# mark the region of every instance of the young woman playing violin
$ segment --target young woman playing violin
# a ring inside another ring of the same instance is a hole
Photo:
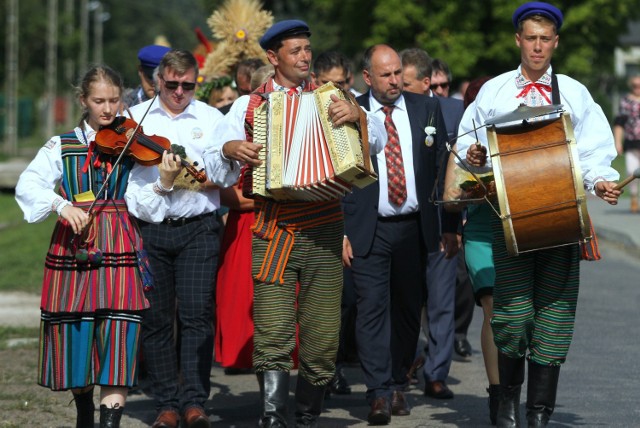
[[[127,155],[116,165],[117,156],[103,153],[96,147],[94,140],[97,130],[112,123],[121,109],[122,78],[106,65],[89,69],[76,89],[84,112],[79,124],[73,131],[50,138],[20,177],[16,190],[16,198],[28,223],[41,222],[53,212],[59,215],[46,258],[41,303],[41,326],[38,383],[53,390],[72,390],[77,410],[77,427],[94,427],[93,387],[100,384],[100,427],[118,427],[125,403],[128,389],[136,384],[136,378],[142,311],[148,308],[136,252],[143,247],[137,225],[131,221],[124,200],[129,174],[135,160]]]

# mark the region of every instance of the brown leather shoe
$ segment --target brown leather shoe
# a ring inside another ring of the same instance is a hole
[[[410,408],[406,400],[404,393],[397,390],[393,392],[391,403],[391,414],[394,416],[405,416],[410,415]]]
[[[171,410],[162,410],[158,415],[151,428],[177,428],[179,423],[179,415],[177,411]]]
[[[371,410],[367,418],[369,425],[385,425],[389,424],[391,417],[391,411],[389,401],[384,397],[377,397],[373,402],[371,406]]]
[[[203,409],[199,407],[194,406],[187,409],[184,415],[184,421],[187,428],[210,428],[210,422],[208,417]]]
[[[444,381],[426,381],[424,395],[434,398],[439,399],[450,399],[454,397],[453,392],[449,389]]]

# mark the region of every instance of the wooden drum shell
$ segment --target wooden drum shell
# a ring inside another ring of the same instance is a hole
[[[588,241],[591,237],[585,195],[576,142],[569,114],[565,113],[558,118],[498,128],[494,126],[488,128],[487,133],[495,180],[500,213],[508,253],[513,256],[525,252]]]

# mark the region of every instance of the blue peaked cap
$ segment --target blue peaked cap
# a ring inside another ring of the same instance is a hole
[[[138,54],[138,58],[142,67],[148,68],[155,69],[159,64],[164,55],[171,49],[168,47],[157,45],[150,45],[144,47],[139,50]]]
[[[538,14],[547,18],[554,22],[557,30],[559,31],[563,23],[563,14],[558,8],[548,3],[535,1],[533,2],[529,2],[522,5],[515,11],[512,18],[514,27],[517,29],[520,22],[531,15]]]
[[[301,34],[305,34],[308,38],[311,34],[309,27],[304,21],[298,20],[284,20],[276,23],[269,28],[260,39],[259,42],[260,46],[265,50],[267,50],[276,42],[287,37]]]

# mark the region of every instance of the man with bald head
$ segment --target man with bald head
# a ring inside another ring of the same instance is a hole
[[[438,99],[403,91],[403,71],[399,54],[388,45],[375,45],[364,52],[363,77],[370,90],[356,99],[364,108],[384,121],[388,137],[385,150],[371,157],[379,176],[378,183],[355,191],[344,197],[345,230],[343,263],[351,269],[358,302],[356,329],[359,357],[365,376],[367,401],[372,405],[367,421],[372,425],[387,425],[392,415],[401,416],[411,414],[403,392],[408,384],[407,373],[413,361],[419,331],[421,305],[424,293],[423,283],[427,254],[436,251],[442,237],[448,257],[453,257],[457,252],[456,230],[459,216],[448,213],[440,219],[437,209],[429,200],[446,148],[446,131]]]

